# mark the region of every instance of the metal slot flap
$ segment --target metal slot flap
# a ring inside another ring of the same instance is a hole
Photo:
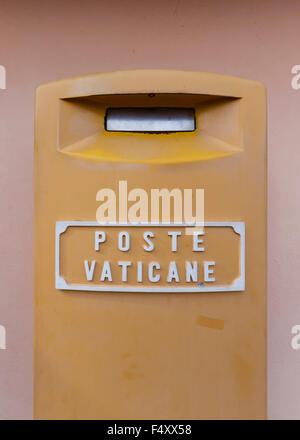
[[[107,131],[128,132],[168,133],[169,132],[187,132],[194,131],[196,127],[195,118],[195,113],[194,109],[176,108],[112,108],[107,110],[105,121],[105,128]]]

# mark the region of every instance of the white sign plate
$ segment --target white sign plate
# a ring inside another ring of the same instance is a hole
[[[77,221],[57,221],[56,224],[55,285],[58,290],[109,292],[187,292],[225,292],[245,290],[245,224],[241,222],[207,222],[204,226],[204,233],[186,234],[186,228],[191,229],[190,225],[184,224],[124,224],[101,224],[97,222]]]

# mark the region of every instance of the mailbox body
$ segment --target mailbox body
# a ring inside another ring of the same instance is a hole
[[[36,99],[35,174],[35,418],[42,419],[253,419],[266,418],[266,100],[264,87],[255,81],[205,73],[169,71],[129,71],[91,75],[49,83],[38,88]],[[193,236],[185,235],[185,225],[134,225],[122,222],[112,226],[97,225],[95,212],[101,203],[95,199],[100,188],[109,188],[115,191],[119,208],[119,181],[127,182],[127,189],[142,188],[150,195],[152,188],[205,189],[205,252],[201,256],[190,249]],[[105,130],[105,115],[108,108],[195,108],[196,131],[187,133],[163,133],[159,134],[110,132]],[[199,278],[196,283],[186,283],[185,262],[199,261]],[[203,282],[203,263],[215,260],[215,275],[221,278],[216,283]],[[147,275],[149,266],[154,260],[160,263],[161,280],[153,284]],[[126,252],[118,250],[118,233],[129,232],[132,247]],[[154,233],[156,250],[145,253],[143,234],[148,231]],[[170,260],[178,263],[180,281],[167,282]],[[99,281],[104,260],[111,261],[113,280]],[[126,281],[122,280],[118,264],[120,260],[132,261]],[[181,231],[177,252],[170,250],[170,231]],[[94,237],[97,231],[106,231],[106,240],[95,252]],[[136,268],[138,260],[143,262],[143,282],[137,282]],[[88,281],[85,260],[89,270],[96,260],[94,279]]]

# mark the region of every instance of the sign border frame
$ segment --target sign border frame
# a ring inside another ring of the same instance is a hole
[[[245,290],[245,222],[205,222],[203,227],[232,227],[235,233],[240,234],[240,276],[234,280],[231,285],[221,286],[210,286],[178,287],[158,287],[116,286],[77,285],[69,285],[60,274],[60,235],[65,232],[67,228],[72,226],[81,227],[152,227],[186,227],[190,228],[194,226],[186,223],[159,223],[155,224],[149,223],[116,223],[110,224],[104,223],[100,223],[96,221],[57,221],[55,229],[55,286],[56,290],[80,291],[100,292],[153,293],[208,293],[241,291]]]

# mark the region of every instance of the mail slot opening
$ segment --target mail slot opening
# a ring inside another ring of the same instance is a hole
[[[132,132],[155,133],[186,132],[190,132],[196,130],[195,110],[191,108],[111,108],[106,110],[105,121],[105,127],[106,131],[121,132]]]

